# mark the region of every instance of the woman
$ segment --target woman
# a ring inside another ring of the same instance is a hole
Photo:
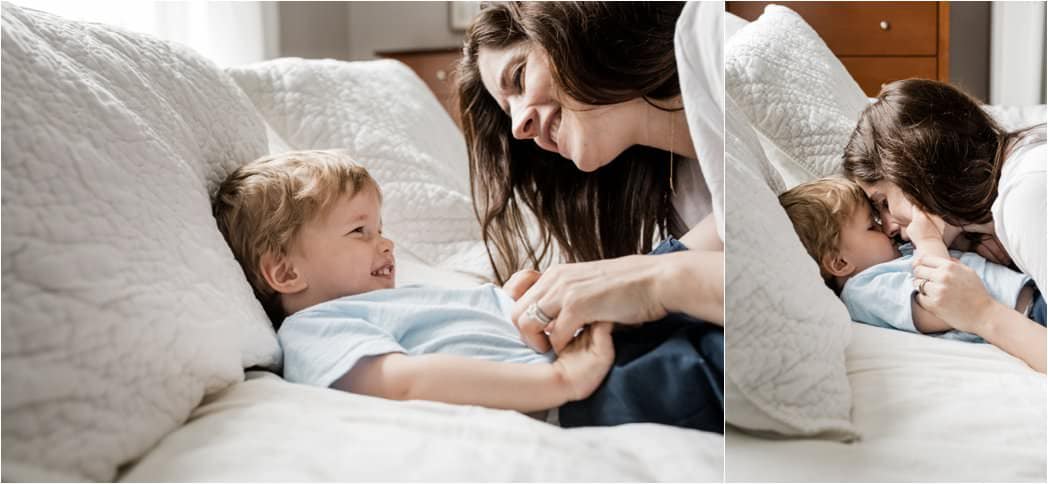
[[[683,5],[678,3],[610,4],[598,2],[492,3],[480,13],[468,33],[458,79],[461,113],[470,156],[474,199],[486,239],[494,249],[490,254],[499,281],[528,264],[533,268],[556,249],[568,262],[601,261],[557,266],[546,272],[518,303],[515,315],[524,337],[538,349],[562,348],[580,326],[600,318],[635,323],[657,319],[671,308],[709,321],[722,322],[722,248],[713,218],[699,219],[709,211],[708,191],[698,179],[695,151],[684,114],[673,48],[674,27]],[[681,235],[692,253],[673,261],[626,257],[650,251],[655,236]],[[519,316],[532,302],[554,319],[549,342],[536,322]],[[532,247],[525,211],[537,216],[539,248]],[[693,287],[688,298],[660,286]],[[579,294],[570,302],[563,297],[566,290]],[[588,287],[598,277],[600,288]]]
[[[1010,265],[1031,276],[1039,290],[1046,288],[1048,237],[1045,224],[1046,204],[1046,170],[1048,153],[1044,124],[1006,133],[973,99],[952,86],[937,81],[910,79],[891,83],[882,89],[876,101],[865,109],[845,150],[843,166],[846,175],[861,185],[879,213],[887,235],[906,237],[905,230],[915,218],[929,217],[941,231],[945,243],[961,250],[974,250],[992,261]],[[1020,313],[994,302],[972,270],[958,262],[925,256],[915,261],[914,276],[923,289],[916,299],[920,305],[959,330],[975,333],[1044,373],[1045,369],[1045,328],[1031,322]]]
[[[723,247],[711,209],[710,190],[705,186],[685,112],[674,49],[674,31],[683,3],[511,2],[487,4],[468,30],[457,80],[460,108],[468,149],[474,202],[499,283],[513,275],[530,287],[514,306],[513,319],[525,341],[539,351],[561,350],[584,325],[603,320],[638,325],[677,313],[722,325],[723,319]],[[690,250],[645,257],[659,237],[665,239],[663,246],[677,244],[668,236],[675,236]],[[522,269],[537,269],[542,260],[559,255],[566,262],[541,273]],[[723,3],[700,7],[710,15],[722,15]],[[723,139],[705,140],[715,152],[722,153]],[[532,215],[539,233],[528,231]],[[719,29],[708,37],[721,42]]]

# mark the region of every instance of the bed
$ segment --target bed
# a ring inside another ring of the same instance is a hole
[[[729,15],[726,54],[727,97],[739,107],[742,129],[729,118],[729,139],[743,138],[748,127],[755,136],[740,144],[749,158],[727,159],[747,166],[738,172],[729,165],[728,190],[747,183],[751,194],[741,205],[728,201],[729,229],[751,219],[773,231],[759,234],[780,250],[773,252],[750,232],[729,234],[727,303],[730,313],[734,298],[750,296],[744,304],[775,308],[750,319],[729,318],[728,366],[751,366],[772,376],[764,382],[785,405],[803,402],[811,412],[786,414],[770,404],[776,420],[755,420],[747,413],[736,413],[730,388],[727,397],[726,480],[733,482],[1043,482],[1046,478],[1046,379],[1019,360],[990,345],[964,343],[869,326],[850,321],[840,302],[820,281],[815,264],[806,256],[772,195],[794,184],[837,171],[841,150],[862,107],[869,101],[814,32],[790,10],[772,5],[754,24]],[[759,346],[732,345],[733,330],[765,345],[788,346],[784,351],[820,361],[825,373],[807,372],[804,364],[788,365],[792,371],[777,373],[754,352]],[[1046,106],[990,107],[986,109],[1009,130],[1046,121]],[[733,262],[775,268],[768,255],[796,261],[787,283],[766,278],[772,269],[734,275]],[[813,421],[818,416],[832,416],[838,432],[827,433]],[[794,298],[803,301],[804,309],[789,305]],[[830,380],[833,392],[822,392]],[[843,392],[849,398],[829,399]],[[752,384],[750,392],[763,388]]]
[[[722,481],[723,435],[650,424],[566,430],[518,413],[429,402],[397,402],[289,383],[280,378],[280,350],[270,325],[215,226],[208,196],[235,166],[270,152],[289,149],[347,149],[383,186],[385,231],[398,243],[398,284],[423,283],[452,287],[476,285],[493,277],[470,201],[465,146],[460,131],[420,79],[395,60],[352,63],[329,60],[282,59],[223,70],[184,47],[98,24],[77,23],[7,3],[3,4],[3,480],[254,481]]]

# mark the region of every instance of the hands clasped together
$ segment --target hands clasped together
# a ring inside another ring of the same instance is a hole
[[[512,319],[526,344],[539,352],[554,351],[559,355],[555,365],[576,392],[577,398],[584,398],[595,390],[609,370],[614,359],[614,350],[611,340],[612,321],[622,324],[637,324],[662,318],[667,314],[666,309],[654,299],[652,286],[656,269],[652,266],[650,257],[632,256],[600,261],[556,265],[541,273],[531,270],[517,271],[503,287],[516,302],[512,312]]]

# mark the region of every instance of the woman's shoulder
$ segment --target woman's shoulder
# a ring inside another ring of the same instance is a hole
[[[688,159],[678,164],[679,171],[674,177],[675,194],[673,198],[673,205],[685,226],[689,228],[696,226],[704,217],[712,211],[712,197],[700,167],[698,160]],[[684,234],[674,234],[679,237]]]
[[[1032,181],[1043,177],[1048,168],[1048,145],[1043,135],[1021,143],[1010,152],[1002,168],[1000,184],[1001,188],[1026,180]]]

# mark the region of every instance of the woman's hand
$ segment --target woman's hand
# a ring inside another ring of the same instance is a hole
[[[918,304],[956,329],[981,335],[987,322],[991,319],[988,315],[1000,305],[988,294],[982,281],[972,269],[957,261],[931,256],[919,256],[912,262],[915,281],[926,280],[923,284],[923,291],[916,296]]]
[[[589,397],[599,386],[609,371],[614,360],[614,348],[611,337],[613,322],[598,322],[591,325],[568,345],[559,355],[553,366],[558,376],[558,380],[565,386],[567,401],[577,401]]]
[[[512,312],[512,319],[527,344],[538,351],[545,352],[552,348],[559,353],[571,341],[578,329],[594,321],[613,321],[625,324],[636,324],[663,318],[668,312],[657,298],[655,286],[658,278],[667,276],[663,256],[629,256],[599,261],[556,265],[548,269],[517,301]],[[547,326],[526,312],[531,304],[537,304],[539,310],[553,320]]]
[[[512,275],[503,286],[503,290],[515,301],[521,298],[526,291],[540,278],[541,273],[535,270],[525,269],[517,272]]]

